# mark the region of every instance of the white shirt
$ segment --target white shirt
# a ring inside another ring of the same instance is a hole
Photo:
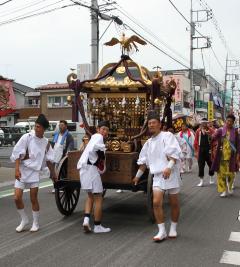
[[[88,164],[87,165],[88,160],[93,164],[97,161],[98,157],[96,151],[100,150],[105,152],[106,148],[103,139],[102,135],[98,133],[97,133],[91,136],[91,138],[80,158],[77,165],[77,169],[79,169],[80,176],[81,186],[84,189],[93,189],[93,184],[95,184],[97,190],[101,189],[102,187],[102,182],[101,184],[100,172],[101,174],[106,170],[100,171],[96,166]]]
[[[20,158],[21,159],[20,164],[21,179],[20,180],[21,182],[30,183],[39,181],[40,172],[47,160],[53,162],[53,150],[50,145],[48,151],[46,151],[47,146],[48,142],[48,139],[44,137],[39,139],[35,134],[35,132],[31,132],[23,135],[19,140],[13,149],[12,154],[10,158],[13,162]],[[23,160],[26,154],[27,149],[28,150],[29,158],[25,160]]]
[[[150,138],[144,145],[140,153],[138,161],[138,165],[146,164],[149,169],[150,169],[150,173],[154,175],[154,180],[159,179],[158,183],[162,189],[166,190],[173,188],[178,188],[180,185],[180,174],[179,165],[181,156],[181,149],[175,137],[172,133],[168,132],[160,132],[157,136]],[[168,162],[168,157],[175,158],[176,162],[168,179],[164,179],[163,175],[163,171],[167,168]]]
[[[100,150],[105,152],[106,150],[105,143],[104,145],[103,137],[101,134],[97,133],[93,135],[92,136],[90,140],[80,158],[77,165],[77,169],[85,168],[83,167],[87,166],[88,159],[93,165],[97,160],[98,158],[96,151]]]

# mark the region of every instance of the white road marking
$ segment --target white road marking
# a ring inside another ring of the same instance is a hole
[[[14,189],[12,188],[13,189],[9,189],[1,192],[0,190],[0,199],[6,197],[15,195],[14,194]],[[53,186],[53,185],[52,181],[43,181],[45,182],[40,182],[39,189],[45,188],[48,187]],[[25,192],[23,193],[28,192],[31,190],[29,189],[25,189],[24,191]]]
[[[229,241],[240,242],[240,232],[231,232],[229,239]]]
[[[236,265],[240,265],[240,252],[234,251],[227,251],[225,250],[222,257],[220,261],[220,263],[229,264]]]

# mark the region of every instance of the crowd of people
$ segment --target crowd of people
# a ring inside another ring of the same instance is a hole
[[[239,132],[234,126],[235,118],[233,114],[227,115],[224,127],[218,127],[203,117],[198,129],[194,132],[186,123],[182,123],[182,130],[178,133],[173,133],[172,129],[163,129],[159,115],[151,112],[148,116],[148,129],[151,136],[142,147],[137,163],[139,167],[133,181],[133,187],[138,184],[147,168],[153,176],[153,209],[158,232],[152,239],[157,242],[162,241],[168,238],[177,238],[177,227],[180,211],[179,195],[181,184],[181,175],[186,172],[192,172],[195,157],[198,164],[199,187],[203,187],[206,180],[205,164],[208,165],[209,184],[215,184],[214,174],[217,173],[217,188],[221,198],[233,194],[234,182],[235,175],[239,168],[240,145]],[[56,174],[56,167],[63,156],[73,149],[73,138],[67,130],[67,125],[66,121],[60,121],[60,128],[54,137],[52,146],[44,136],[44,132],[48,127],[48,121],[42,113],[35,122],[35,132],[24,134],[13,149],[11,159],[16,163],[15,176],[15,203],[21,219],[20,225],[16,228],[16,232],[22,232],[29,221],[24,209],[24,204],[22,198],[24,188],[30,188],[30,197],[32,204],[33,223],[30,231],[34,232],[39,230],[39,214],[38,191],[40,177],[39,172],[46,163],[50,170],[50,174],[54,183],[57,179]],[[83,142],[80,148],[82,152],[76,167],[79,171],[81,188],[87,192],[83,222],[84,232],[105,233],[112,231],[109,227],[104,227],[101,222],[102,218],[103,190],[101,175],[106,169],[105,151],[106,151],[105,141],[108,135],[109,125],[105,120],[97,125],[97,133],[83,138]],[[171,221],[168,235],[165,224],[163,205],[164,193],[168,193],[171,210]],[[91,224],[92,212],[93,214],[94,226],[92,231]]]

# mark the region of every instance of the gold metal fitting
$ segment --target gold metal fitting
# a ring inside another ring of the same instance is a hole
[[[71,104],[72,102],[72,97],[73,96],[69,95],[68,94],[67,99],[68,104]]]

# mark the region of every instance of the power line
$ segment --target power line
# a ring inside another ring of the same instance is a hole
[[[188,70],[190,70],[190,68],[188,66],[181,62],[177,59],[172,56],[165,51],[160,48],[152,42],[146,38],[138,32],[135,30],[130,26],[124,23],[124,26],[129,29],[137,35],[143,39],[148,43],[158,50],[159,51],[173,60],[179,64],[184,67]],[[218,92],[219,88],[215,86],[216,85],[212,83],[205,77],[207,76],[202,75],[198,72],[194,70],[193,71],[193,72],[195,75],[200,77],[205,80],[207,84],[210,84],[213,88],[217,89]]]
[[[27,16],[14,19],[13,19],[10,21],[8,21],[0,23],[0,27],[1,26],[12,23],[16,22],[30,18],[37,16],[38,16],[46,14],[51,13],[58,10],[69,7],[74,6],[74,4],[69,4],[71,5],[67,5],[60,7],[55,8],[41,12],[32,14]]]
[[[135,18],[128,12],[122,7],[119,4],[115,3],[113,4],[118,7],[115,8],[120,12],[120,13],[126,17],[132,22],[140,28],[145,32],[155,39],[160,43],[166,47],[169,50],[182,59],[186,62],[188,63],[190,61],[187,59],[174,49],[165,42],[162,40],[155,34],[149,29]]]
[[[228,45],[225,37],[224,34],[223,34],[218,22],[211,8],[205,0],[199,0],[200,5],[203,7],[207,8],[211,11],[212,15],[212,22],[218,34],[218,36],[226,50],[227,51],[235,58],[236,58],[232,52]]]
[[[192,27],[191,23],[188,20],[181,12],[171,0],[168,0],[170,3],[174,8],[181,16],[190,26],[191,27]],[[223,71],[225,72],[225,70],[221,63],[212,47],[211,45],[211,49],[217,62],[220,66]],[[201,37],[205,37],[202,33],[195,28],[195,30]],[[202,0],[198,0],[200,1]]]
[[[212,47],[210,47],[213,54],[219,65],[224,72],[225,72],[225,70],[223,66],[219,60],[215,52]]]
[[[2,3],[0,3],[0,6],[2,6],[14,0],[8,0]]]
[[[11,8],[11,9],[10,13],[8,9],[7,13],[6,10],[2,13],[1,11],[1,18],[4,17],[5,17],[18,12],[31,7],[39,4],[48,0],[43,0],[41,1],[37,1],[33,3],[21,6],[22,7]]]
[[[31,13],[36,12],[46,8],[62,2],[66,0],[60,0],[56,2],[55,2],[40,8],[30,11],[20,15],[8,20],[2,21],[0,21],[0,25],[4,25],[9,23],[18,21],[19,18],[24,17],[24,18],[29,16],[26,15],[33,14]]]

